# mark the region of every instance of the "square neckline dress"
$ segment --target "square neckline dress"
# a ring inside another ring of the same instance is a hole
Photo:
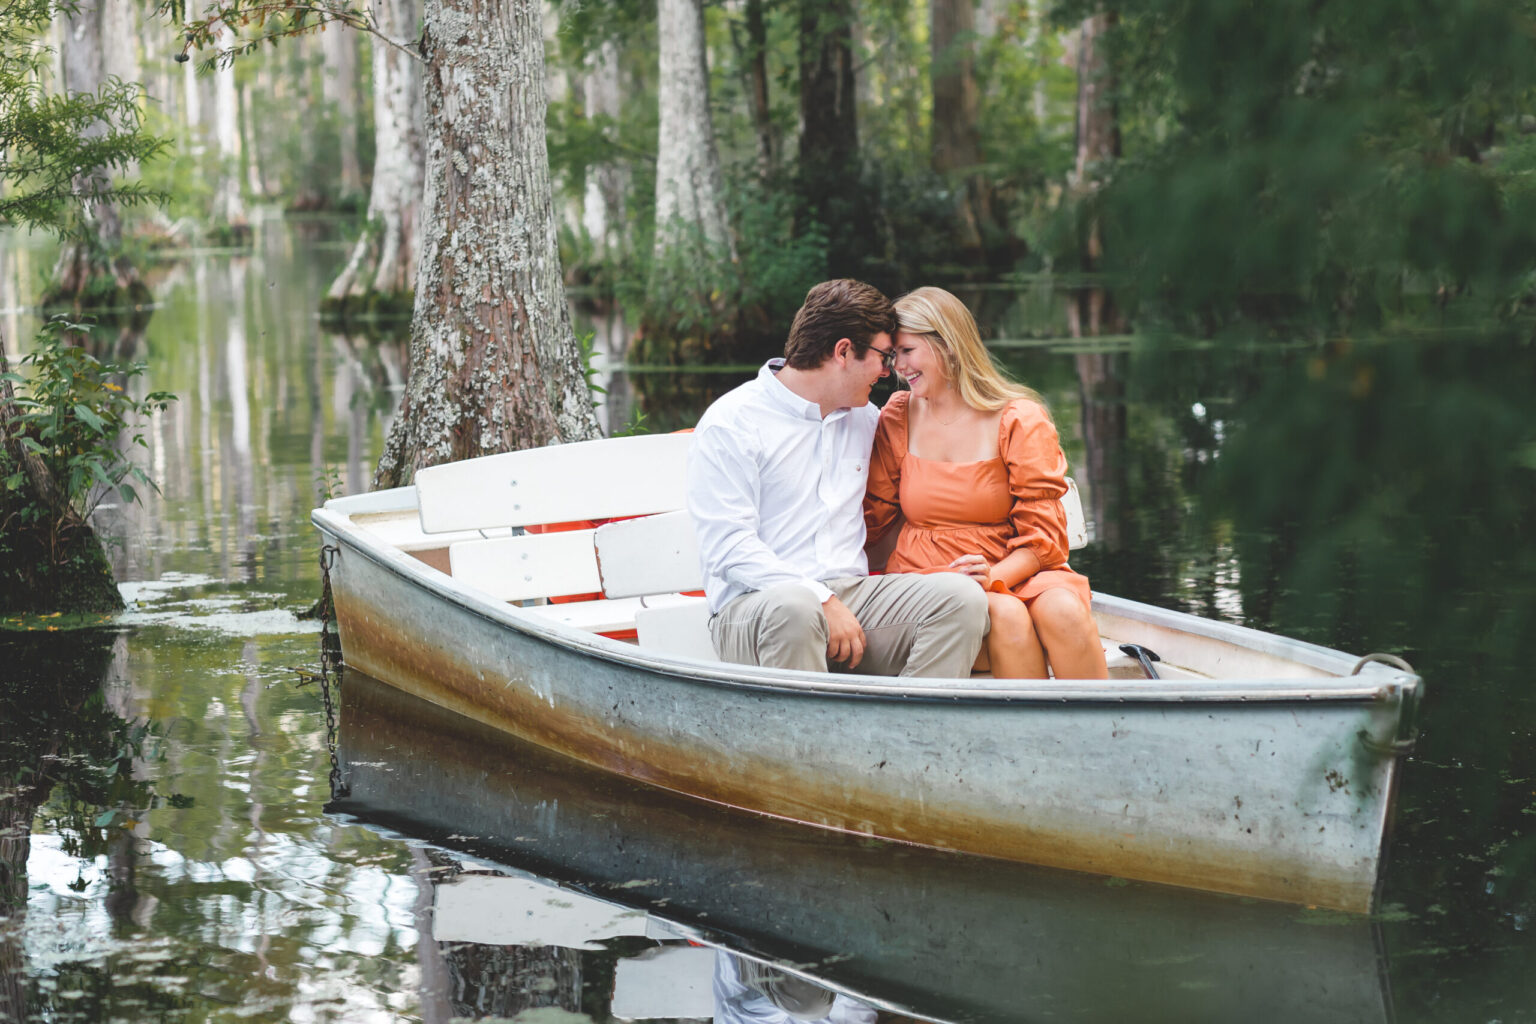
[[[1038,558],[1041,570],[1011,589],[994,580],[992,590],[1012,593],[1028,604],[1052,587],[1070,587],[1088,607],[1092,601],[1089,581],[1067,564],[1068,544],[1065,513],[1059,500],[1066,492],[1066,461],[1056,429],[1044,407],[1028,399],[1015,399],[1004,410],[998,426],[998,457],[974,462],[949,462],[918,457],[907,448],[909,391],[893,393],[882,411],[876,433],[864,509],[869,545],[878,541],[902,515],[905,519],[886,567],[886,572],[940,572],[962,554],[981,554],[994,564],[1019,547],[1028,547]]]

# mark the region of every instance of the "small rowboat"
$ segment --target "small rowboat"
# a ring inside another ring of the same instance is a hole
[[[1113,597],[1096,595],[1093,608],[1112,663],[1109,681],[897,678],[778,670],[720,663],[710,650],[695,542],[683,505],[687,434],[584,442],[492,456],[421,470],[414,486],[336,499],[311,514],[328,551],[338,630],[347,664],[385,683],[565,757],[673,792],[807,824],[968,853],[1235,894],[1366,913],[1377,897],[1400,757],[1410,745],[1423,682],[1408,668]],[[1158,652],[1157,680],[1121,644]]]

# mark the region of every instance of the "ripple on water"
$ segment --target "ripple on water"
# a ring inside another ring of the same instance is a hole
[[[118,584],[127,608],[117,619],[119,624],[132,627],[160,626],[209,632],[225,636],[244,637],[317,633],[320,627],[318,621],[300,619],[290,610],[273,606],[284,597],[278,594],[246,593],[196,594],[199,588],[220,585],[221,581],[207,575],[172,572],[152,581],[140,581]]]

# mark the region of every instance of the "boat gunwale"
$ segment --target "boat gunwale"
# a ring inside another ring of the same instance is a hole
[[[1086,680],[1062,685],[1053,680],[954,680],[944,684],[896,684],[893,677],[761,668],[660,654],[561,624],[483,595],[368,533],[336,506],[349,498],[312,510],[311,521],[322,533],[334,536],[376,565],[478,617],[579,654],[685,681],[735,690],[907,703],[1038,705],[1230,704],[1235,705],[1338,702],[1363,703],[1409,702],[1420,684],[1420,677],[1373,663],[1363,666],[1359,684],[1344,683],[1348,676],[1329,677],[1334,685],[1318,686],[1318,679],[1299,686],[1294,679],[1214,680],[1170,680],[1126,682]],[[1245,637],[1261,637],[1348,664],[1350,656],[1300,641],[1185,615],[1193,623],[1224,628],[1195,634],[1234,643],[1234,638],[1211,634],[1235,630]],[[1125,599],[1109,597],[1106,612],[1152,623],[1145,611],[1165,611]],[[1191,631],[1170,623],[1170,628]]]

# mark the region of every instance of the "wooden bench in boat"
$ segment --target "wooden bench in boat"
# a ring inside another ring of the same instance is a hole
[[[503,601],[520,603],[531,612],[577,629],[635,639],[642,647],[714,661],[705,599],[687,593],[704,588],[692,520],[684,510],[688,433],[598,440],[504,454],[422,469],[416,476],[419,530],[409,530],[406,524],[379,524],[411,544],[405,549],[450,573],[457,580]],[[1064,504],[1071,548],[1088,543],[1077,485],[1069,479]],[[1117,651],[1109,651],[1113,660],[1138,677],[1141,670]],[[542,603],[570,595],[594,595],[592,599]],[[556,532],[520,532],[559,523]]]

